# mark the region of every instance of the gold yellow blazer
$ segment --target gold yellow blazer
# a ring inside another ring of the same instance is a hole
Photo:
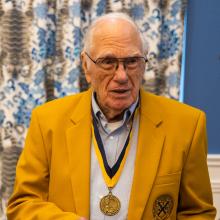
[[[129,203],[128,220],[159,220],[168,219],[213,220],[215,215],[215,209],[212,204],[212,197],[206,160],[207,148],[205,117],[204,112],[172,100],[150,94],[141,90],[140,97],[140,122],[137,151],[134,172],[134,176]],[[25,146],[17,166],[14,192],[9,202],[7,210],[8,220],[78,220],[80,215],[89,218],[90,212],[90,158],[91,136],[91,90],[86,92],[49,102],[33,110],[30,126],[27,136]],[[165,204],[158,204],[158,199],[162,196],[168,196],[172,198],[173,206],[171,213],[169,214],[171,207],[165,207]]]

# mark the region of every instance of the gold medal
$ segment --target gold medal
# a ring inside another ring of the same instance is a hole
[[[121,205],[119,199],[115,196],[113,195],[111,191],[109,191],[109,194],[103,197],[100,201],[100,209],[103,213],[104,214],[108,216],[112,216],[116,215],[119,211],[121,207]]]

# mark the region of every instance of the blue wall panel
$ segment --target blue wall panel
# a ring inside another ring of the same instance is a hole
[[[209,153],[220,153],[220,0],[188,0],[187,19],[186,46],[185,51],[185,73],[183,101],[191,105],[199,108],[205,111],[207,115],[207,123],[209,147]]]

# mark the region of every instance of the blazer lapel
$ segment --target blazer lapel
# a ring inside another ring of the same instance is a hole
[[[151,192],[152,187],[156,176],[162,151],[164,139],[165,137],[161,128],[160,127],[162,120],[160,117],[160,114],[158,110],[159,106],[155,106],[151,101],[150,95],[144,94],[141,90],[141,100],[140,121],[138,142],[134,174],[133,182],[132,186],[130,199],[128,213],[128,220],[141,219],[144,209],[146,205]]]
[[[90,157],[91,135],[91,90],[85,94],[83,98],[81,98],[80,102],[77,106],[71,118],[72,124],[70,128],[66,132],[67,144],[69,159],[71,180],[72,184],[74,201],[77,214],[84,217],[89,218],[90,200]]]

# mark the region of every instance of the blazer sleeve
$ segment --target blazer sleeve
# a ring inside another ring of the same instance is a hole
[[[206,122],[205,113],[201,112],[198,120],[192,140],[185,163],[182,174],[180,189],[179,201],[177,217],[178,220],[184,220],[188,219],[193,220],[215,220],[216,211],[212,203],[212,195],[209,176],[208,172],[207,161],[207,145],[206,126]]]
[[[35,110],[32,112],[32,117],[25,144],[23,151],[19,159],[16,170],[16,178],[15,182],[14,191],[11,197],[8,202],[7,213],[8,220],[35,220],[33,219],[40,220],[46,219],[49,220],[78,220],[80,217],[75,214],[71,212],[65,212],[63,211],[53,203],[47,201],[48,196],[49,180],[49,162],[47,153],[44,144],[44,142],[40,128]]]

